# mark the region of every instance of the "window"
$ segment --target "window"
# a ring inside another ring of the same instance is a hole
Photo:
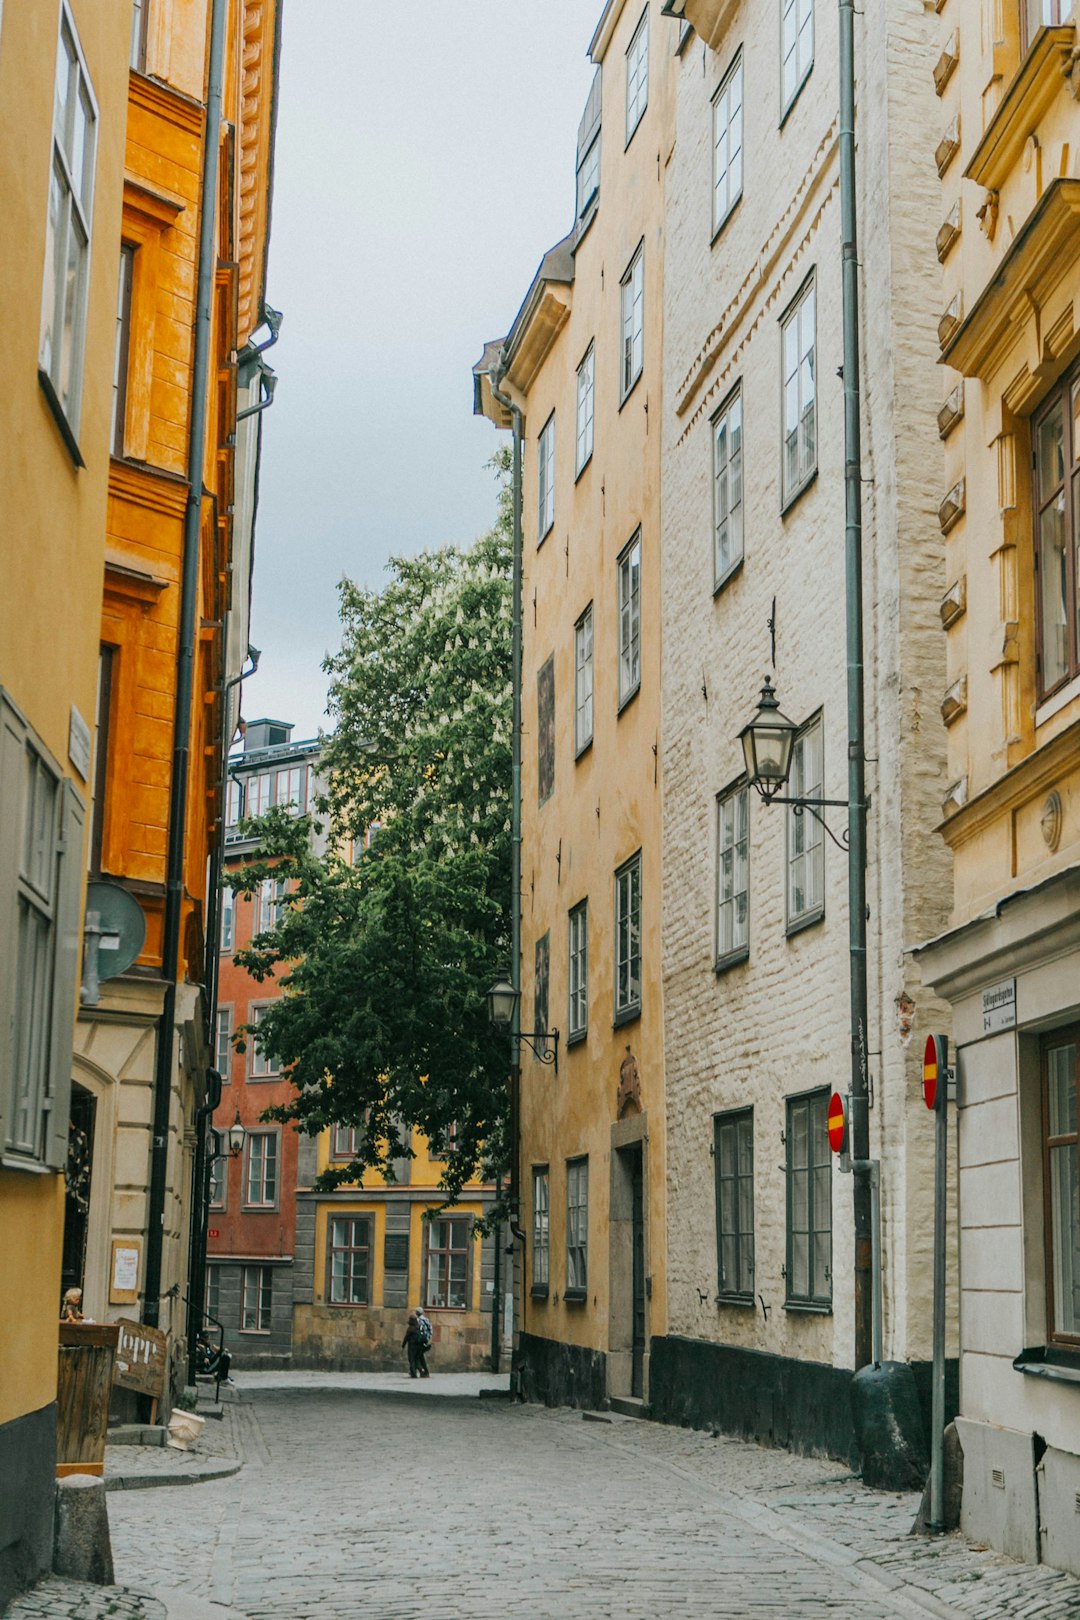
[[[429,1143],[429,1159],[436,1160],[445,1160],[454,1154],[458,1148],[458,1137],[459,1127],[457,1121],[452,1121],[440,1131]]]
[[[566,1230],[567,1260],[565,1300],[585,1299],[588,1284],[587,1273],[588,1239],[588,1158],[567,1161],[567,1213]]]
[[[228,1159],[221,1154],[225,1144],[224,1133],[215,1131],[212,1136],[212,1156],[210,1162],[209,1185],[209,1206],[213,1209],[224,1210],[226,1206],[227,1184],[227,1169]]]
[[[117,457],[124,456],[124,442],[127,389],[132,283],[135,249],[126,245],[121,248],[118,287],[118,302],[114,354],[113,393],[111,437],[112,454]]]
[[[241,1315],[241,1332],[269,1333],[271,1328],[272,1286],[273,1268],[268,1266],[247,1265],[243,1269]]]
[[[714,1116],[714,1160],[715,1164],[718,1273],[718,1293],[720,1298],[754,1302],[753,1153],[753,1120],[752,1109]]]
[[[816,471],[816,309],[815,284],[812,278],[784,316],[782,322],[783,410],[784,431],[782,497],[785,508],[809,482]]]
[[[257,906],[255,928],[256,933],[268,932],[274,930],[280,921],[282,906],[288,890],[286,879],[268,879],[261,880],[257,893]]]
[[[548,1166],[533,1167],[532,1234],[532,1292],[547,1295],[550,1278],[550,1216],[549,1199],[550,1195]]]
[[[787,812],[787,924],[789,932],[818,919],[824,914],[824,847],[822,822],[809,810],[789,806]],[[807,725],[794,742],[789,782],[791,798],[818,800],[823,796],[823,729],[820,717]]]
[[[597,67],[587,103],[579,128],[576,153],[576,179],[577,217],[579,221],[583,219],[598,194],[600,183],[602,93],[602,71]]]
[[[102,868],[102,852],[108,777],[112,685],[116,648],[103,644],[99,649],[99,658],[94,737],[90,784],[92,792],[90,834],[88,844],[89,872],[92,877],[100,876]]]
[[[246,783],[247,815],[253,818],[263,815],[271,806],[273,779],[272,773],[259,773],[248,778]]]
[[[1025,0],[1024,8],[1025,30],[1025,48],[1030,45],[1039,29],[1044,26],[1059,26],[1068,21],[1071,7],[1066,0]]]
[[[427,1308],[466,1310],[468,1302],[468,1271],[470,1232],[470,1222],[467,1218],[440,1218],[429,1223],[425,1300]]]
[[[146,66],[146,43],[149,0],[133,0],[131,45],[129,66],[137,72],[144,73]]]
[[[743,447],[741,390],[737,389],[723,404],[713,420],[714,534],[714,587],[718,590],[743,559]]]
[[[1080,1133],[1078,1129],[1078,1092],[1080,1088],[1080,1030],[1074,1028],[1065,1035],[1056,1033],[1044,1041],[1043,1058],[1044,1184],[1046,1188],[1048,1303],[1048,1338],[1075,1349],[1080,1345]]]
[[[97,106],[67,3],[61,9],[54,101],[51,180],[49,190],[39,370],[51,401],[60,412],[70,435],[78,433],[88,290],[92,208],[97,129]]]
[[[621,282],[621,380],[620,399],[625,400],[641,373],[643,366],[644,307],[643,298],[643,245],[638,248]]]
[[[641,856],[640,851],[615,874],[615,921],[616,947],[615,1020],[617,1024],[639,1014],[641,1006]]]
[[[351,1161],[359,1153],[363,1133],[361,1127],[337,1124],[333,1127],[332,1144],[332,1155],[334,1159]]]
[[[369,1217],[338,1217],[330,1219],[329,1246],[329,1302],[333,1305],[370,1305],[371,1259],[371,1221]]]
[[[278,1188],[278,1136],[276,1131],[249,1131],[245,1138],[245,1160],[244,1201],[245,1207],[272,1209],[276,1207]]]
[[[221,892],[221,914],[220,947],[221,953],[231,953],[234,949],[235,919],[235,894],[231,887],[225,886]]]
[[[593,647],[593,611],[590,603],[575,626],[575,754],[580,755],[593,741],[593,704],[594,682]]]
[[[234,826],[244,816],[244,799],[242,778],[230,777],[228,783],[226,823],[228,827]]]
[[[555,776],[555,688],[554,655],[552,654],[538,672],[537,681],[538,804],[542,805],[550,798],[554,790]]]
[[[719,230],[742,194],[743,144],[743,66],[741,52],[724,79],[713,101],[713,234]]]
[[[639,22],[626,53],[626,143],[629,143],[646,109],[648,98],[648,70],[649,14],[647,6]]]
[[[5,942],[5,970],[0,976],[0,1146],[11,1157],[7,1162],[66,1168],[71,1056],[77,981],[81,957],[80,912],[82,887],[84,810],[82,800],[0,689],[0,938]]]
[[[205,1309],[205,1315],[216,1323],[220,1316],[220,1280],[221,1266],[212,1263],[207,1265],[206,1274]]]
[[[305,770],[301,767],[293,767],[277,772],[276,783],[276,804],[280,807],[288,809],[293,815],[299,816],[305,808]]]
[[[813,0],[781,0],[782,10],[782,105],[785,113],[793,102],[813,63]]]
[[[1074,370],[1055,390],[1034,423],[1036,545],[1035,558],[1039,618],[1038,667],[1040,695],[1046,695],[1080,671],[1080,371]]]
[[[588,901],[583,901],[569,912],[569,937],[568,960],[569,996],[568,1039],[572,1041],[586,1035],[588,1019]]]
[[[618,702],[621,709],[639,688],[641,675],[640,648],[640,596],[641,538],[639,530],[618,558]]]
[[[534,990],[534,1015],[533,1028],[536,1039],[537,1056],[541,1059],[547,1055],[548,1046],[546,1037],[549,1020],[550,955],[550,935],[546,931],[535,943],[533,992]]]
[[[555,508],[555,416],[552,412],[540,434],[538,444],[538,543],[542,541],[553,524]]]
[[[748,953],[749,849],[748,840],[749,790],[744,784],[718,796],[717,807],[716,967],[745,959]]]
[[[787,1307],[824,1308],[831,1307],[831,1157],[826,1126],[828,1092],[822,1091],[788,1100],[786,1140],[787,1160],[787,1230],[786,1303]]]
[[[595,346],[591,343],[577,371],[576,446],[576,475],[580,475],[593,454],[594,434],[594,406]]]
[[[251,1055],[250,1068],[250,1079],[261,1079],[278,1075],[278,1061],[263,1049],[257,1032],[259,1027],[270,1008],[266,1006],[255,1006],[250,1009],[250,1022],[254,1027],[249,1033]]]
[[[233,1011],[231,1007],[222,1008],[218,1007],[216,1017],[216,1067],[224,1083],[228,1083],[231,1077],[231,1064],[233,1052],[231,1041]]]

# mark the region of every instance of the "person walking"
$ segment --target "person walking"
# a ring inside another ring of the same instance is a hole
[[[416,1314],[410,1313],[406,1330],[402,1343],[408,1354],[409,1377],[414,1379],[420,1376],[426,1377],[428,1374],[421,1333]]]

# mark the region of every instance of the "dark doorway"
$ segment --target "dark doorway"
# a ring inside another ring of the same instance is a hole
[[[632,1355],[631,1395],[641,1399],[644,1394],[644,1360],[646,1333],[643,1155],[641,1143],[628,1150],[632,1192]]]
[[[73,1287],[83,1288],[90,1201],[96,1100],[88,1090],[73,1082],[71,1093],[63,1250],[61,1292]]]

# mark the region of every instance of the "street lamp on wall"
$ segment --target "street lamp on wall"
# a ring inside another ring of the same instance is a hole
[[[848,800],[783,796],[782,791],[788,783],[799,727],[780,711],[777,696],[770,677],[766,675],[756,713],[739,734],[744,756],[748,784],[754,787],[766,805],[776,803],[792,807],[797,816],[809,810],[838,848],[848,849],[848,831],[846,827],[839,838],[830,829],[820,812],[826,807],[851,809]]]
[[[512,1032],[515,1016],[520,1000],[520,991],[506,980],[500,980],[487,991],[488,1015],[492,1027],[508,1033]],[[555,1029],[550,1031],[523,1032],[517,1031],[518,1039],[525,1041],[541,1064],[553,1065],[556,1076],[558,1072],[558,1054],[559,1030]],[[545,1043],[542,1050],[537,1042]]]
[[[227,1133],[215,1130],[213,1134],[216,1146],[221,1149],[224,1140],[228,1141],[228,1151],[216,1151],[209,1156],[213,1159],[220,1159],[230,1157],[236,1159],[242,1154],[247,1134],[237,1108],[235,1118]]]

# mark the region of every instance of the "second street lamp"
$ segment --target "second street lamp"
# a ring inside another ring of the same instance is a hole
[[[846,849],[848,844],[847,828],[837,838],[820,813],[825,808],[851,809],[849,800],[829,799],[821,797],[783,796],[782,791],[788,783],[799,727],[780,711],[777,696],[770,677],[766,675],[756,713],[739,734],[744,756],[748,784],[754,787],[766,805],[775,803],[792,807],[797,815],[809,810],[838,848]]]
[[[521,993],[506,980],[500,980],[487,991],[489,1021],[495,1029],[511,1032]],[[553,1065],[555,1074],[558,1074],[558,1054],[559,1030],[529,1032],[517,1031],[517,1038],[527,1043],[539,1061],[546,1065]]]

